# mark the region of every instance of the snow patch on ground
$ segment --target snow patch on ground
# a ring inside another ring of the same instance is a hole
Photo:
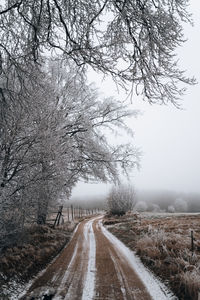
[[[31,286],[32,282],[31,280],[26,286],[22,283],[20,283],[14,280],[13,280],[9,282],[9,287],[5,286],[2,287],[2,291],[3,295],[6,295],[3,297],[7,297],[6,296],[8,292],[9,297],[8,295],[9,298],[5,298],[6,299],[15,300],[19,300],[21,297],[28,289]]]
[[[117,251],[121,253],[122,254],[129,264],[138,275],[141,280],[142,281],[153,300],[175,300],[179,299],[175,296],[173,294],[160,280],[156,277],[144,266],[139,258],[127,247],[111,233],[102,225],[102,221],[99,221],[99,225],[101,226],[102,231],[107,238],[111,241]]]
[[[87,274],[85,280],[83,289],[82,300],[92,300],[94,295],[95,286],[96,268],[96,245],[94,233],[92,225],[94,220],[93,219],[86,223],[86,224],[84,228],[84,236],[86,237],[86,241],[89,245],[88,265]]]

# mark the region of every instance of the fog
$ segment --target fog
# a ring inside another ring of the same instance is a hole
[[[200,161],[199,157],[200,149],[200,140],[199,136],[200,124],[200,103],[199,99],[200,91],[200,84],[193,86],[189,86],[185,94],[180,101],[181,109],[177,109],[171,105],[152,105],[145,103],[138,97],[133,97],[131,107],[142,111],[142,115],[137,118],[128,121],[129,126],[134,130],[135,134],[134,139],[129,138],[132,143],[141,149],[142,153],[141,166],[140,170],[134,170],[130,175],[130,183],[134,185],[137,191],[146,190],[161,190],[174,191],[177,193],[200,193],[200,186],[199,182],[200,174]],[[199,61],[200,45],[200,2],[192,0],[190,6],[190,10],[193,14],[194,26],[185,25],[185,35],[188,40],[183,47],[178,49],[177,52],[181,67],[186,70],[187,75],[194,76],[200,83],[200,77],[199,73],[200,65]],[[91,197],[97,195],[102,196],[106,195],[110,185],[97,183],[95,184],[79,182],[72,193],[73,197]],[[126,96],[123,90],[117,91],[115,84],[108,78],[103,80],[100,76],[91,71],[89,75],[89,81],[94,81],[97,87],[107,96],[114,96],[119,99],[124,100]],[[117,138],[121,141],[121,137]]]

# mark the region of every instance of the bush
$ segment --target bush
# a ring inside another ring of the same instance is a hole
[[[175,205],[175,210],[178,212],[187,212],[188,210],[188,206],[187,202],[183,199],[182,198],[178,198],[175,200],[174,207]]]
[[[135,207],[135,209],[139,212],[143,212],[147,211],[148,207],[146,202],[144,201],[141,201],[137,202],[137,203]]]
[[[113,215],[117,215],[119,216],[123,215],[127,212],[131,210],[132,210],[136,203],[135,193],[133,187],[125,185],[121,185],[117,186],[113,186],[110,191],[108,197],[107,201],[108,207],[108,212]]]

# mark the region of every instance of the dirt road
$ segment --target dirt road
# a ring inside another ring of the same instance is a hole
[[[42,299],[65,300],[126,300],[146,300],[151,299],[160,300],[173,299],[158,281],[144,268],[131,251],[127,249],[124,245],[107,231],[103,226],[101,221],[102,217],[97,217],[80,223],[70,242],[58,257],[48,266],[46,270],[36,278],[24,296],[19,299],[26,300]]]

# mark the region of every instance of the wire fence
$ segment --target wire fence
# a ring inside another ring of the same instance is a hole
[[[75,220],[90,216],[99,214],[105,212],[101,210],[103,209],[97,208],[93,208],[91,209],[79,207],[80,206],[77,207],[73,205],[71,205],[67,207],[59,206],[59,209],[58,207],[57,212],[55,208],[50,210],[48,216],[47,220],[47,224],[49,224],[53,226],[53,227],[58,226],[61,224],[63,224],[66,222],[71,222]]]

